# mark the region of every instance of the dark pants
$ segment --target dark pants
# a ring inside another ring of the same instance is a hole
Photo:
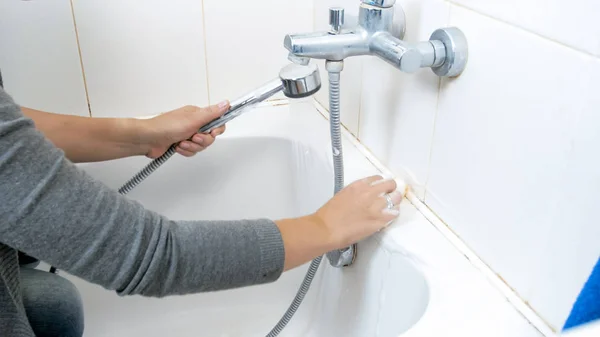
[[[69,281],[61,276],[44,271],[33,269],[29,267],[21,267],[21,280],[23,301],[27,317],[34,332],[37,337],[79,337],[83,336],[84,323],[83,306],[79,293],[75,286]]]

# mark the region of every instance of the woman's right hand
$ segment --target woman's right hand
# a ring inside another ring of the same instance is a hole
[[[394,190],[397,188],[395,181],[384,179],[380,176],[372,176],[352,183],[340,191],[314,214],[296,219],[287,219],[276,221],[284,242],[285,260],[285,270],[291,269],[332,250],[344,248],[365,238],[384,228],[399,216],[398,204],[402,201],[403,194]],[[395,207],[389,210],[385,194],[388,194]]]
[[[396,191],[397,185],[393,179],[384,179],[380,176],[372,176],[354,182],[343,189],[321,208],[314,215],[329,234],[331,238],[334,249],[339,249],[357,242],[388,226],[399,214],[398,206],[403,197],[403,193]],[[387,208],[388,204],[385,195],[389,194],[394,206],[391,210]]]

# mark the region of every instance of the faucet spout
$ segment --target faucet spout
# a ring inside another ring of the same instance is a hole
[[[306,57],[318,59],[323,59],[339,61],[351,56],[364,55],[369,54],[368,35],[355,31],[343,32],[340,34],[332,34],[328,32],[321,32],[305,34],[287,35],[284,40],[284,47],[292,54],[298,57]]]

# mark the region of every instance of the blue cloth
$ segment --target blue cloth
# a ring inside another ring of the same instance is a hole
[[[577,299],[567,320],[563,329],[567,329],[581,325],[595,320],[600,319],[600,258],[594,268],[589,278],[585,284]]]

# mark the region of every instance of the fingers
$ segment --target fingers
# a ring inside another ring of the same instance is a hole
[[[191,141],[205,148],[211,145],[214,141],[215,140],[213,136],[209,134],[196,134],[192,136]]]
[[[403,194],[398,191],[392,191],[394,192],[383,194],[378,196],[374,204],[372,211],[376,217],[380,220],[379,225],[378,231],[379,231],[389,226],[393,221],[397,219],[400,214],[399,205],[403,198]],[[388,196],[392,204],[391,209],[388,204],[388,199],[385,197]]]
[[[190,152],[195,153],[199,152],[205,149],[205,146],[199,144],[194,142],[188,141],[182,141],[184,142],[179,143],[178,148],[182,149],[182,150]]]
[[[216,137],[221,134],[225,131],[225,126],[223,126],[213,130],[210,134],[194,134],[190,140],[183,141],[179,144],[177,149],[179,153],[184,154],[182,155],[190,154],[192,155],[201,151],[202,151],[214,143]]]
[[[224,101],[217,104],[202,108],[195,106],[190,105],[183,108],[183,110],[189,119],[194,122],[194,127],[198,126],[199,127],[208,123],[213,120],[222,116],[226,112],[227,112],[230,106],[228,101]]]
[[[382,177],[382,179],[375,181],[371,183],[371,187],[372,187],[370,192],[376,195],[382,195],[380,194],[390,193],[396,190],[397,186],[395,180],[391,179],[383,179]]]
[[[374,176],[367,177],[362,179],[361,181],[367,184],[373,184],[373,183],[378,181],[384,179],[382,176],[378,175],[374,175]]]
[[[225,131],[225,126],[222,126],[213,130],[208,134],[201,134],[199,133],[192,136],[189,140],[183,141],[179,143],[176,149],[178,153],[187,157],[191,157],[197,153],[202,151],[214,143],[216,137],[221,134]]]
[[[223,115],[229,108],[229,102],[225,100],[215,105],[213,105],[209,106],[204,109],[206,113],[210,116],[210,120],[217,118]]]
[[[376,201],[374,203],[374,207],[376,211],[377,212],[390,213],[388,207],[388,202],[385,196],[385,195],[389,196],[394,208],[398,206],[401,202],[403,198],[403,196],[401,192],[397,191],[390,192],[392,193],[382,195],[378,196]],[[391,214],[397,213],[395,212],[391,212]]]
[[[182,149],[179,145],[176,149],[176,152],[186,157],[191,157],[195,155],[196,153],[197,152],[193,152]]]
[[[226,129],[226,126],[224,125],[211,131],[210,134],[213,136],[211,137],[216,137],[224,133]]]

